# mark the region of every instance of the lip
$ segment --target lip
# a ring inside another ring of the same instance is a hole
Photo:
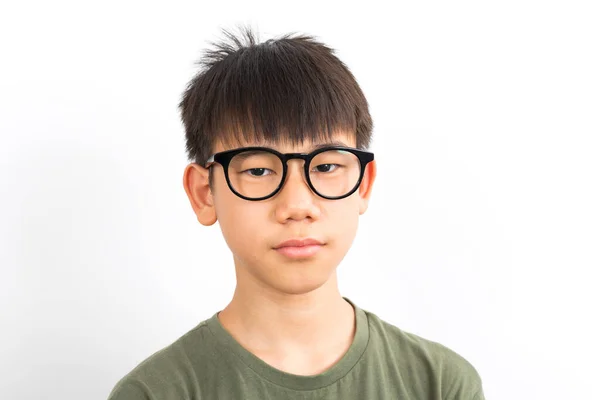
[[[292,258],[305,258],[310,257],[314,255],[321,250],[324,245],[324,243],[316,239],[310,238],[304,239],[293,239],[282,242],[274,248],[277,252],[287,257]]]
[[[275,245],[275,249],[279,249],[285,247],[302,247],[314,245],[323,245],[324,243],[316,239],[310,238],[307,238],[303,239],[292,239],[282,242],[276,246]]]

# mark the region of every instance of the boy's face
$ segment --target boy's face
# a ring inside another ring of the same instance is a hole
[[[211,225],[218,220],[224,237],[234,257],[238,287],[249,285],[288,294],[307,293],[320,287],[333,277],[337,267],[348,251],[356,234],[359,215],[366,211],[376,173],[375,160],[367,165],[361,184],[357,191],[345,199],[331,200],[320,197],[312,191],[305,181],[303,160],[294,159],[289,161],[286,180],[282,188],[274,197],[259,201],[249,201],[236,196],[228,187],[222,166],[218,164],[212,165],[213,187],[209,187],[207,170],[196,164],[189,164],[184,174],[184,186],[199,221],[204,225]],[[319,143],[281,143],[270,147],[282,153],[310,153]],[[293,239],[313,239],[323,244],[305,248],[278,248],[283,242]],[[341,133],[332,139],[349,147],[355,147],[355,137]],[[221,144],[217,144],[213,153],[230,150]],[[243,143],[240,147],[264,145],[260,143]]]

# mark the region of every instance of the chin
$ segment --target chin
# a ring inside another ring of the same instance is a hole
[[[253,254],[254,257],[248,256],[244,259],[236,259],[236,266],[238,279],[252,278],[250,279],[260,282],[260,286],[282,293],[292,295],[306,294],[315,291],[334,279],[339,260],[329,254],[309,259],[289,261],[282,261],[281,256],[272,253],[268,256]]]
[[[269,279],[265,283],[280,292],[292,295],[298,295],[310,293],[320,288],[328,282],[332,278],[335,268],[328,269],[327,271],[322,270],[318,271],[307,266],[305,266],[302,270],[288,271],[291,273],[283,274],[278,274],[274,276],[269,276]]]

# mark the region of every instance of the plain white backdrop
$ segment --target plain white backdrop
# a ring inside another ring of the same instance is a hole
[[[565,1],[357,2],[247,2],[37,1],[3,4],[0,14],[0,399],[105,399],[116,382],[147,356],[169,344],[228,303],[235,285],[232,259],[217,225],[206,229],[197,222],[182,187],[182,175],[187,162],[177,104],[201,54],[210,41],[221,39],[220,29],[246,24],[257,29],[262,41],[289,32],[309,33],[334,48],[356,77],[368,98],[375,125],[373,146],[379,169],[370,209],[362,218],[354,245],[339,268],[341,293],[393,325],[450,347],[470,361],[481,374],[487,399],[600,399],[599,367],[600,169],[600,14],[596,2]]]

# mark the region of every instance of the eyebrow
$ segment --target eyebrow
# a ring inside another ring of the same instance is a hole
[[[333,141],[331,142],[323,143],[315,145],[312,149],[311,151],[312,151],[327,147],[334,146],[349,147],[347,144],[340,141]]]
[[[347,144],[340,141],[335,140],[333,141],[316,144],[309,150],[306,152],[308,153],[324,148],[332,146],[334,146],[347,147],[345,148],[352,147]],[[278,143],[277,142],[273,142],[267,141],[269,142],[264,142],[258,145],[258,146],[267,147],[275,149],[275,148]]]

